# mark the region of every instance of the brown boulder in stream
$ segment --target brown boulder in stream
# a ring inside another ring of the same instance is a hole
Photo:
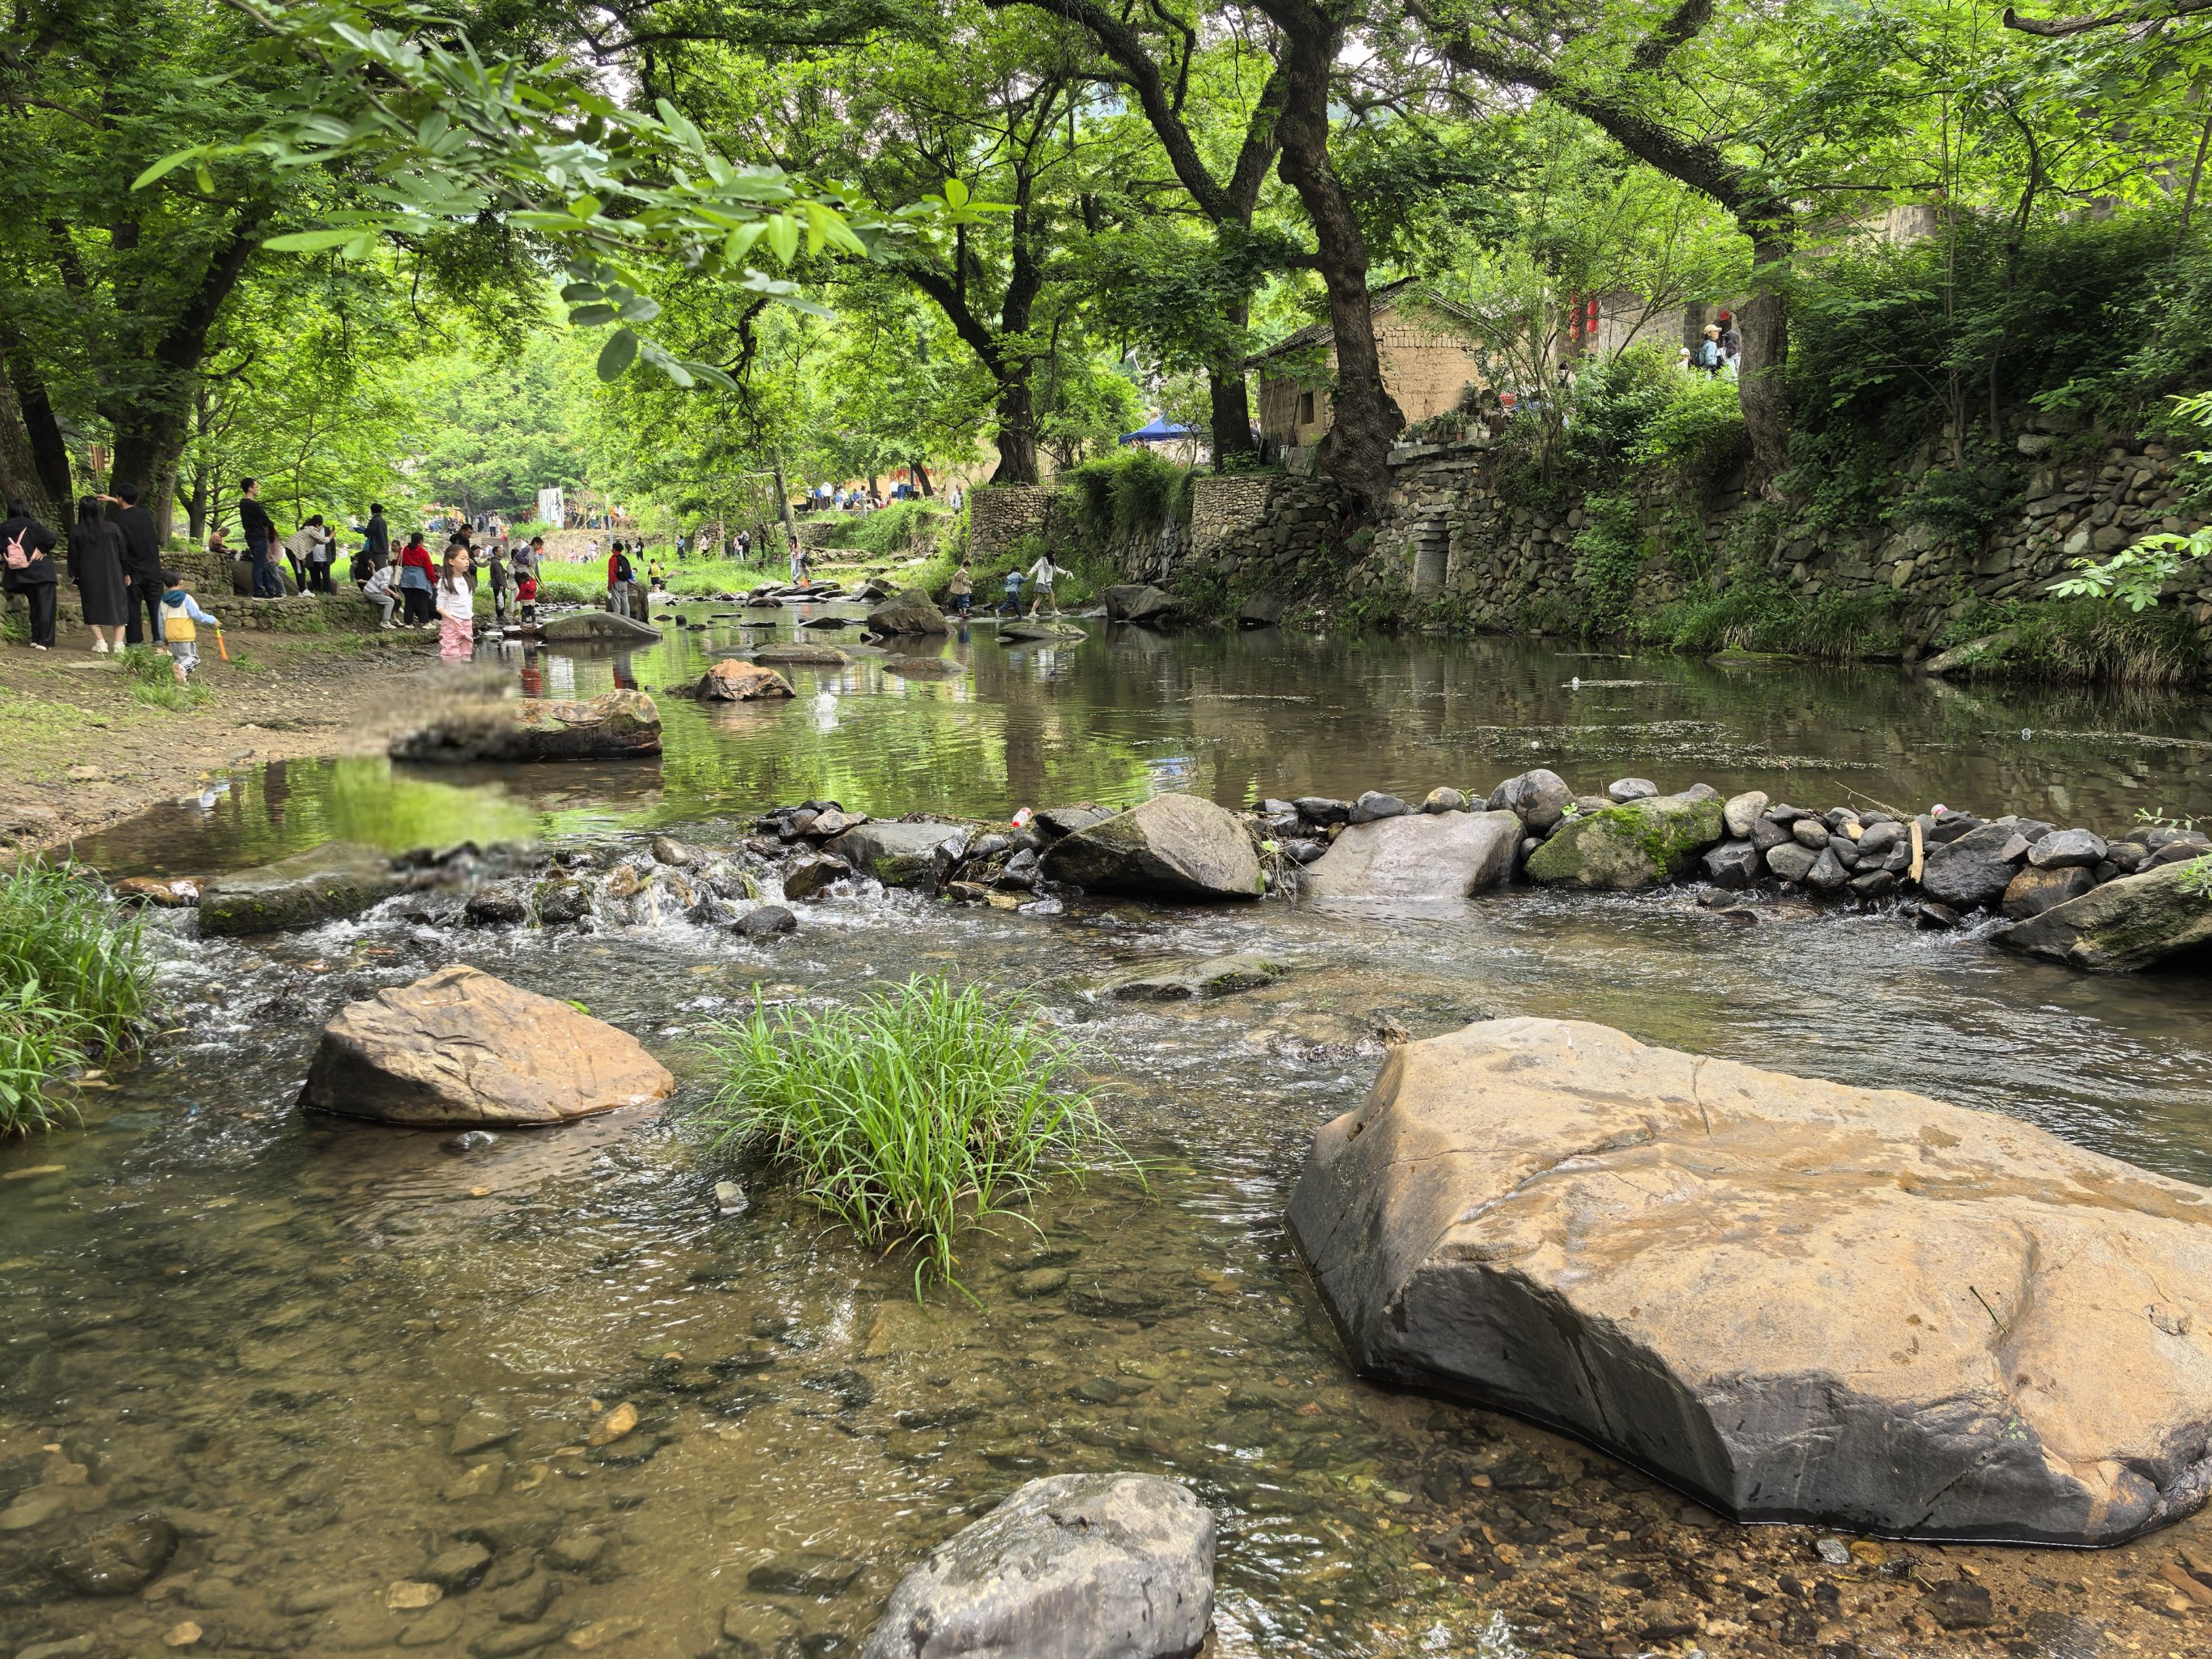
[[[1881,1534],[2074,1545],[2110,1545],[2196,1511],[2212,1485],[2212,1192],[2080,1149],[2025,1122],[1898,1091],[1860,1089],[1651,1047],[1595,1024],[1524,1018],[1490,1022],[1395,1050],[1365,1103],[1319,1131],[1289,1217],[1357,1363],[1372,1376],[1468,1395],[1587,1437],[1744,1521],[1809,1521]]]
[[[794,695],[793,686],[779,673],[771,668],[734,659],[720,659],[703,673],[696,688],[696,695],[704,702],[737,702],[770,698],[789,698]]]
[[[394,738],[388,747],[392,758],[416,762],[470,763],[651,757],[662,751],[659,710],[650,696],[635,690],[617,690],[585,701],[523,699],[454,710],[422,728]]]
[[[870,611],[866,622],[869,629],[881,636],[944,635],[950,631],[945,617],[927,593],[916,588],[902,591]]]
[[[453,965],[413,983],[345,1006],[327,1023],[299,1103],[312,1109],[410,1127],[523,1127],[552,1124],[660,1099],[673,1091],[673,1078],[633,1037],[562,1001],[523,990],[466,965]]]

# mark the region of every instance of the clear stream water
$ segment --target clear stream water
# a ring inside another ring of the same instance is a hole
[[[1873,915],[1768,905],[1747,924],[1670,894],[1605,899],[1521,892],[1385,914],[1275,902],[1223,911],[1120,905],[1038,919],[869,892],[805,907],[797,937],[764,945],[685,924],[592,933],[454,929],[404,903],[309,933],[244,941],[165,940],[166,1032],[139,1065],[82,1092],[83,1127],[0,1149],[0,1649],[86,1634],[94,1651],[156,1654],[189,1621],[199,1651],[849,1653],[917,1554],[1036,1472],[1139,1467],[1190,1480],[1222,1517],[1217,1652],[1275,1656],[1647,1650],[1701,1612],[1706,1653],[1811,1653],[1843,1622],[1865,1654],[1951,1650],[1897,1624],[1925,1549],[1849,1582],[1840,1613],[1795,1594],[1816,1532],[1730,1529],[1598,1453],[1499,1416],[1363,1384],[1346,1370],[1279,1220],[1314,1126],[1356,1103],[1375,1073],[1383,1015],[1423,1036],[1487,1014],[1600,1019],[1659,1042],[2008,1112],[2168,1173],[2212,1181],[2212,981],[2090,979]],[[975,813],[1188,788],[1237,805],[1255,795],[1475,787],[1540,763],[1589,791],[1626,774],[1791,799],[2012,811],[2118,830],[2142,810],[2212,817],[2212,711],[2179,696],[1948,689],[1892,672],[1590,655],[1552,646],[1262,634],[1155,636],[1096,624],[1082,645],[1001,648],[987,624],[933,648],[969,671],[951,679],[901,675],[878,657],[790,674],[794,701],[713,710],[665,696],[662,762],[459,776],[357,759],[262,768],[78,848],[106,873],[213,873],[342,836],[394,849],[462,840],[619,842],[653,829],[727,846],[763,806],[823,794],[868,811]],[[874,1261],[755,1170],[744,1217],[716,1212],[717,1167],[674,1124],[701,1094],[685,1042],[756,994],[817,1006],[934,971],[1027,987],[1094,1048],[1113,1119],[1150,1177],[1066,1189],[964,1250],[965,1297],[938,1289],[919,1306],[901,1261]],[[293,1104],[320,1024],[337,1006],[457,959],[588,1006],[664,1054],[684,1080],[672,1112],[630,1113],[487,1145],[307,1118]],[[2147,1544],[2094,1558],[1956,1551],[2001,1584],[2001,1619],[2025,1653],[2076,1653],[2090,1625],[2179,1641],[2167,1614],[2122,1600],[2150,1569]],[[678,685],[762,630],[702,605],[655,648],[505,655],[533,694]],[[1100,975],[1159,957],[1250,949],[1295,964],[1276,987],[1200,1006],[1137,1006],[1100,998]],[[144,1592],[108,1600],[67,1593],[50,1564],[72,1536],[143,1512],[164,1517],[182,1541]],[[492,1556],[483,1583],[396,1611],[386,1589],[471,1542]],[[583,1444],[595,1416],[628,1401],[642,1426],[609,1447]],[[1014,1276],[1045,1266],[1068,1276],[1045,1296],[1017,1296]]]

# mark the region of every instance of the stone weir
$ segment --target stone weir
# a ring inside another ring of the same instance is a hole
[[[740,846],[696,849],[663,836],[611,874],[594,875],[596,855],[566,851],[520,869],[503,853],[495,871],[471,859],[433,884],[471,887],[466,915],[477,922],[628,924],[678,919],[779,932],[795,921],[784,907],[861,881],[917,890],[950,902],[1051,915],[1086,894],[1188,903],[1254,902],[1273,895],[1320,903],[1391,906],[1462,902],[1496,890],[1534,886],[1615,893],[1671,886],[1695,891],[1698,903],[1751,924],[1768,904],[1869,908],[1927,929],[1973,928],[2007,947],[2087,970],[2116,972],[2212,963],[2212,842],[2192,827],[2144,823],[2116,836],[2009,815],[1989,819],[1947,809],[1907,817],[1868,807],[1801,808],[1755,792],[1725,797],[1706,784],[1663,794],[1648,779],[1616,779],[1601,795],[1578,795],[1559,775],[1540,768],[1504,780],[1482,799],[1438,787],[1417,805],[1385,793],[1263,800],[1239,813],[1191,794],[1163,794],[1125,811],[1085,804],[1049,808],[997,825],[921,814],[889,821],[823,799],[778,807],[756,818]],[[203,932],[253,932],[354,913],[423,878],[427,854],[391,862],[337,845],[164,898],[203,907]]]

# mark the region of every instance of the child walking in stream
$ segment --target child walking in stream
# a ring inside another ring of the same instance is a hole
[[[448,550],[434,599],[440,623],[440,653],[442,662],[465,663],[472,655],[474,586],[471,579],[471,555],[465,546],[457,544]]]

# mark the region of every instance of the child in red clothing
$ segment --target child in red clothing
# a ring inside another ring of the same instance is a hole
[[[536,574],[533,571],[519,578],[516,587],[519,620],[525,626],[534,626],[537,621],[536,603],[538,585]]]

